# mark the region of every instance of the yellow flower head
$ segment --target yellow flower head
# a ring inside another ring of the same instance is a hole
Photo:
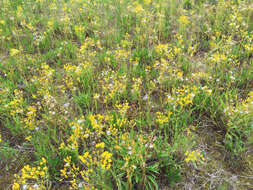
[[[20,53],[20,51],[16,49],[10,49],[10,56],[14,56]]]
[[[186,18],[188,17],[183,15],[179,17],[179,22],[185,25],[186,25],[190,22],[188,18]]]

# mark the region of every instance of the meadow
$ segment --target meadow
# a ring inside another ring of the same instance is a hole
[[[103,190],[152,190],[193,189],[244,190],[253,189],[253,6],[253,0],[24,0],[0,0],[0,190],[51,190],[64,189]]]

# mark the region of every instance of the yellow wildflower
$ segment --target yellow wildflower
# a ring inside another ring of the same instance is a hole
[[[20,189],[20,185],[16,182],[15,182],[12,187],[12,190],[19,190]]]
[[[32,137],[33,136],[27,136],[25,139],[28,141],[30,141]]]
[[[179,17],[179,22],[185,25],[186,25],[190,22],[188,18],[186,18],[188,17],[183,15]]]
[[[10,55],[13,56],[14,56],[20,53],[20,50],[14,49],[10,49]]]
[[[105,147],[105,143],[103,142],[96,144],[96,148],[104,148]]]
[[[151,3],[151,0],[144,0],[144,3],[147,5]]]
[[[188,150],[185,154],[186,157],[185,160],[188,164],[189,161],[205,161],[205,159],[203,155],[197,150],[190,152]]]

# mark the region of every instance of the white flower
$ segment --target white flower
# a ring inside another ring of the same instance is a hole
[[[37,189],[39,187],[38,184],[34,184],[33,187],[33,188]]]
[[[80,123],[84,122],[84,120],[80,119],[77,121],[80,125]]]
[[[27,189],[27,185],[25,183],[23,186],[23,190],[26,190]]]
[[[78,185],[79,188],[82,188],[83,187],[83,183],[81,181]]]
[[[232,76],[230,76],[230,79],[234,80],[236,79]]]
[[[70,103],[65,103],[63,106],[67,108],[69,107]]]

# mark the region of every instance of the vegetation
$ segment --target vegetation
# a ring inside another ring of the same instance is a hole
[[[0,185],[0,189],[86,189],[116,189],[120,190],[143,189],[232,189],[252,189],[253,156],[252,158],[253,131],[253,1],[247,0],[89,0],[0,0]]]

